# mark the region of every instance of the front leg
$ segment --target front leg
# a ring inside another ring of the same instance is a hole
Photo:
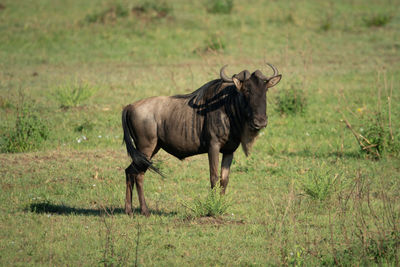
[[[230,167],[233,159],[233,153],[229,153],[231,154],[223,154],[223,156],[221,166],[221,179],[220,183],[221,187],[221,194],[225,194],[225,191],[228,184],[229,180]]]
[[[209,164],[210,176],[211,188],[214,188],[218,180],[218,172],[219,154],[220,147],[216,144],[211,144],[208,153]]]

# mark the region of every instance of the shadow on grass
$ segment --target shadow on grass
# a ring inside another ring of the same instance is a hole
[[[46,213],[47,214],[70,215],[98,216],[102,216],[106,214],[125,214],[125,210],[122,208],[109,207],[105,207],[105,209],[90,209],[70,207],[65,205],[60,205],[54,204],[47,202],[41,202],[39,203],[33,203],[29,205],[28,211],[40,214]],[[150,210],[150,214],[154,215],[163,216],[173,216],[177,214],[176,212],[166,212],[159,210]],[[133,210],[133,214],[140,214],[140,209],[138,208]]]

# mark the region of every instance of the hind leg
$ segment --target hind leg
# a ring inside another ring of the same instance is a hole
[[[135,180],[136,188],[138,196],[141,212],[142,215],[149,216],[150,214],[147,207],[144,195],[144,189],[143,185],[144,181],[144,173],[146,172],[142,172],[138,174]]]
[[[137,189],[138,198],[142,215],[149,216],[150,214],[147,206],[146,203],[144,195],[144,175],[146,171],[146,170],[139,172],[139,174],[135,177],[136,191]],[[144,153],[149,160],[158,152],[159,148],[155,145],[151,146],[149,146],[145,148],[140,149],[142,153]]]
[[[133,138],[136,148],[132,144],[130,147],[132,154],[133,152],[132,159],[133,161],[131,165],[134,167],[134,179],[130,179],[127,174],[127,208],[129,208],[130,200],[132,193],[131,187],[133,187],[133,182],[135,183],[142,214],[148,216],[149,214],[144,195],[144,174],[148,167],[148,165],[143,158],[143,154],[149,161],[158,150],[157,123],[154,118],[154,114],[149,113],[145,100],[144,102],[140,102],[130,107],[130,116],[127,120],[130,132],[129,133]],[[126,128],[124,133],[126,133]],[[129,151],[128,145],[127,147]]]
[[[129,165],[128,168],[127,167],[125,171],[126,175],[126,190],[125,209],[125,213],[129,215],[132,215],[132,192],[135,181],[135,177],[137,174],[137,172],[135,172],[134,167],[131,165]]]

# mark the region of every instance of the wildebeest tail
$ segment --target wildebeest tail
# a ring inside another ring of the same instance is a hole
[[[128,155],[132,158],[132,165],[136,170],[138,172],[146,171],[148,168],[162,176],[164,176],[158,168],[154,167],[151,161],[147,158],[145,154],[136,149],[133,141],[136,138],[132,130],[132,127],[128,118],[129,114],[128,113],[128,108],[124,108],[122,115],[122,124],[124,135],[124,143],[125,143]]]

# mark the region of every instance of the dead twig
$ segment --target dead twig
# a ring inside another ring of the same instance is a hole
[[[138,265],[138,255],[139,245],[141,229],[141,226],[139,222],[139,218],[137,216],[137,238],[136,243],[135,260],[135,265],[133,266],[137,267]]]
[[[372,144],[367,138],[360,134],[355,131],[349,122],[341,111],[339,111],[341,114],[343,119],[342,120],[351,131],[356,139],[359,145],[362,150],[367,151],[373,154],[375,154],[375,156],[379,158],[380,156],[380,155],[379,151],[370,149],[378,146],[376,145],[378,144]],[[366,143],[366,144],[364,143],[365,141]]]
[[[105,246],[103,254],[103,263],[105,267],[110,266],[114,266],[112,262],[110,263],[108,259],[108,258],[109,253],[112,259],[113,259],[115,255],[114,240],[114,238],[112,234],[112,227],[113,223],[107,223],[107,221],[106,217],[110,217],[112,221],[113,219],[113,215],[114,211],[113,207],[110,211],[102,204],[100,204],[101,207],[104,212],[102,216],[102,221],[106,229],[106,239]]]
[[[372,145],[372,143],[365,137],[363,135],[359,134],[359,136],[365,140],[369,145]]]
[[[171,76],[171,80],[175,87],[177,91],[179,91],[179,87],[175,79],[175,74],[173,70],[170,71]]]
[[[366,146],[361,149],[365,150],[370,150],[368,149],[378,146],[375,144],[371,144],[373,145]]]
[[[356,132],[355,131],[352,127],[351,125],[346,118],[345,118],[343,113],[341,112],[343,119],[343,120],[345,123],[347,127],[348,128],[350,129],[360,146],[361,147],[363,147],[363,143],[361,142],[359,136],[358,138],[358,133]]]
[[[388,97],[388,116],[389,126],[389,130],[392,142],[393,140],[394,142],[393,129],[392,131],[391,114],[391,103],[393,88],[393,76],[391,80],[390,93]]]
[[[337,258],[336,254],[336,250],[334,245],[333,232],[333,225],[331,215],[331,208],[328,209],[329,213],[329,223],[330,239],[330,244],[332,252],[334,258],[335,264],[339,266],[340,265]]]

